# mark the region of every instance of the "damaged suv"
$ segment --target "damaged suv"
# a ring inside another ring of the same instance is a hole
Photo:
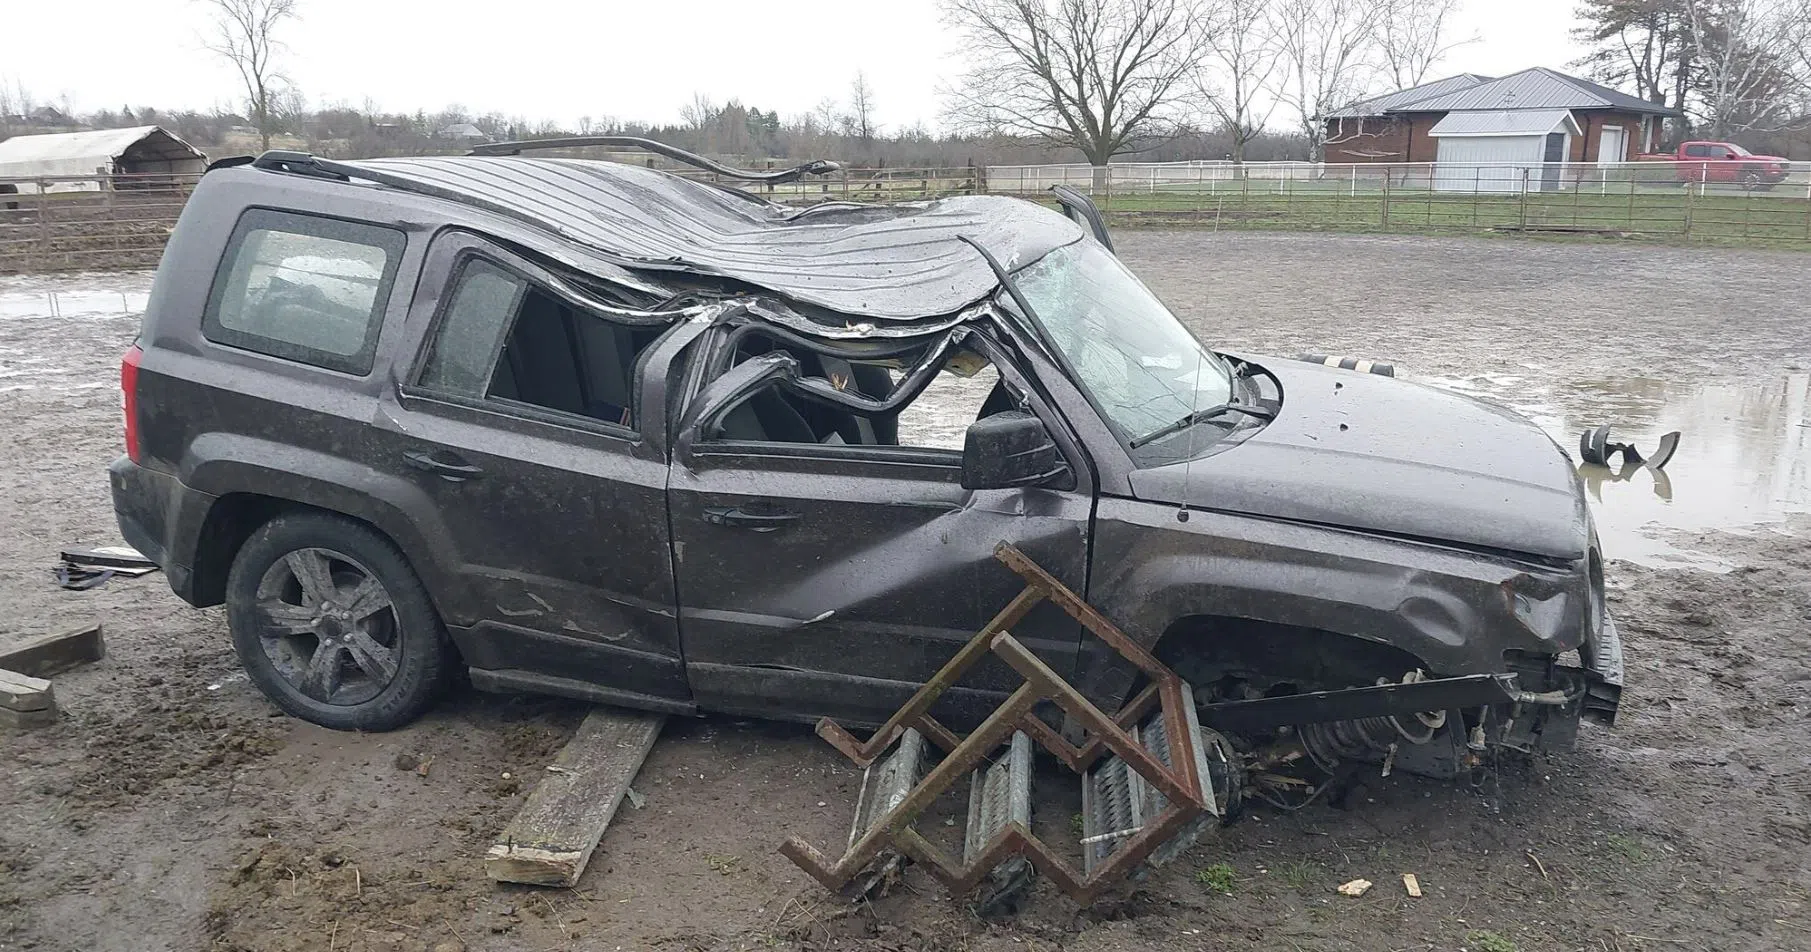
[[[419,715],[459,671],[481,689],[541,692],[660,711],[880,723],[1020,590],[1019,578],[992,561],[997,542],[1014,544],[1178,670],[1196,689],[1203,722],[1257,736],[1312,722],[1346,724],[1322,738],[1328,756],[1384,757],[1372,727],[1394,724],[1389,754],[1400,769],[1450,776],[1486,747],[1566,746],[1582,715],[1613,719],[1623,674],[1594,531],[1579,482],[1563,452],[1530,422],[1491,405],[1384,376],[1204,347],[1116,257],[1099,215],[1083,195],[1058,189],[1062,212],[1019,199],[975,195],[891,206],[832,202],[792,208],[735,188],[638,166],[521,154],[546,143],[509,143],[464,156],[336,162],[280,151],[205,175],[169,240],[138,340],[123,361],[127,454],[110,468],[119,526],[192,606],[225,605],[234,644],[254,682],[286,712],[336,729],[392,729]],[[1133,668],[1090,647],[1074,619],[1045,604],[1013,633],[1110,710],[1137,686]],[[942,700],[952,722],[989,710],[1017,683],[1009,668],[984,665]],[[754,183],[798,179],[831,166],[740,173],[654,143],[595,137],[550,145],[638,145]]]

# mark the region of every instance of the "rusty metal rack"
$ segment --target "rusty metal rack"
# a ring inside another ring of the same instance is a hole
[[[994,556],[1026,580],[1026,586],[864,743],[827,717],[818,723],[818,734],[868,772],[847,851],[834,861],[798,837],[787,838],[780,851],[828,889],[838,892],[894,850],[919,864],[961,899],[1022,858],[1077,901],[1088,905],[1134,871],[1172,856],[1189,834],[1201,831],[1203,814],[1221,815],[1188,685],[1090,605],[1014,547],[1002,541]],[[1148,686],[1109,716],[1036,657],[1009,631],[1043,600],[1051,600],[1144,673]],[[1084,778],[1083,868],[1079,870],[1031,832],[1029,821],[1029,738]],[[1003,659],[1025,681],[973,731],[961,737],[931,716],[930,709],[965,673],[990,654]],[[914,825],[940,796],[971,772],[974,780],[963,859],[959,860],[921,835]],[[1082,728],[1081,744],[1073,744],[1035,712],[1043,702],[1051,702]],[[926,741],[943,751],[943,758],[917,780]],[[988,759],[1004,745],[1009,754],[989,769]]]

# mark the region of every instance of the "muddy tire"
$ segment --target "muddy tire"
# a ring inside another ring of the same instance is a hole
[[[426,591],[400,551],[389,540],[365,525],[325,513],[281,515],[255,531],[237,553],[227,579],[226,607],[235,650],[252,681],[283,711],[313,723],[340,730],[386,731],[406,725],[423,713],[441,693],[456,666],[443,625]]]

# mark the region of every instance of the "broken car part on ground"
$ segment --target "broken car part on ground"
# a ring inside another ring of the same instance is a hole
[[[128,454],[110,468],[121,531],[192,605],[225,604],[235,646],[252,679],[285,711],[334,728],[386,729],[418,716],[460,667],[483,689],[537,691],[679,715],[708,711],[862,725],[884,723],[1019,591],[992,559],[998,541],[1019,549],[1191,685],[1208,727],[1265,741],[1289,725],[1314,761],[1387,760],[1394,769],[1454,777],[1490,748],[1566,747],[1582,715],[1613,719],[1622,682],[1621,647],[1603,601],[1602,560],[1580,485],[1561,449],[1525,419],[1495,406],[1376,374],[1204,348],[1115,256],[1085,197],[1062,196],[1071,217],[1016,199],[974,196],[888,207],[833,202],[793,209],[721,186],[612,162],[496,155],[337,162],[273,153],[205,176],[173,234],[137,340],[122,364]],[[1121,710],[1141,689],[1138,665],[1092,648],[1067,612],[1042,604],[1014,626],[1013,637],[1100,710]],[[1019,683],[1012,666],[989,659],[941,694],[936,717],[959,728],[980,723]],[[950,441],[905,425],[931,387],[973,392],[973,418]],[[1430,710],[1406,746],[1390,733]]]

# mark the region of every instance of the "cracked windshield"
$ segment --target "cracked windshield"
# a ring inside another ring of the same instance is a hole
[[[1110,252],[1093,240],[1086,238],[1052,252],[1017,274],[1016,280],[1049,335],[1100,408],[1124,438],[1134,439],[1169,425],[1195,411],[1229,401],[1232,386],[1223,362],[1199,343],[1158,298]]]

